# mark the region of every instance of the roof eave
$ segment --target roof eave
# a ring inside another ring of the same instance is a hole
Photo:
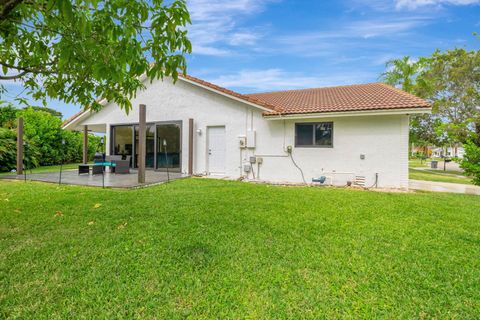
[[[415,108],[389,109],[364,110],[346,111],[326,112],[304,113],[282,114],[264,114],[264,118],[268,120],[300,119],[321,118],[345,117],[360,116],[394,115],[422,114],[433,112],[431,107],[417,107]]]

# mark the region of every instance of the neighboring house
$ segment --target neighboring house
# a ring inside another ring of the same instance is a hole
[[[430,157],[432,155],[432,151],[434,148],[435,147],[427,146],[420,146],[413,144],[412,142],[410,152],[411,150],[411,155],[412,157],[416,155],[417,154],[422,154],[426,156],[426,157]]]
[[[105,102],[103,109],[95,113],[88,110],[80,113],[65,122],[63,128],[69,130],[89,130],[106,133],[107,154],[134,155],[132,166],[136,166],[139,115],[138,104],[147,105],[147,167],[159,170],[169,169],[187,174],[219,176],[234,179],[240,178],[278,183],[303,182],[302,173],[306,182],[311,183],[313,178],[327,177],[327,183],[342,185],[357,178],[360,182],[364,177],[366,186],[374,185],[378,176],[378,187],[408,188],[409,115],[430,112],[431,108],[426,101],[384,84],[379,83],[336,87],[249,94],[243,95],[190,76],[182,76],[174,85],[170,79],[146,82],[146,89],[138,92],[132,103],[134,107],[128,115],[115,104]]]
[[[435,148],[432,149],[432,157],[435,158],[452,157],[456,158],[463,159],[465,152],[464,148],[460,146],[455,147]]]

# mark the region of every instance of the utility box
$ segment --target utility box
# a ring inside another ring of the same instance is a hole
[[[241,149],[246,148],[246,137],[244,136],[238,136],[239,146]]]
[[[256,146],[256,131],[254,130],[249,130],[248,129],[246,138],[247,148],[255,148]]]

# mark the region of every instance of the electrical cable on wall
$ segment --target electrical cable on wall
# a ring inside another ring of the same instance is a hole
[[[370,187],[368,189],[375,187],[376,189],[378,186],[378,178],[379,174],[377,172],[375,175],[375,180],[374,184]]]
[[[292,152],[290,149],[289,154],[291,159],[295,167],[300,171],[304,184],[308,184],[307,183],[305,179],[303,171],[298,165],[295,161],[292,154]]]

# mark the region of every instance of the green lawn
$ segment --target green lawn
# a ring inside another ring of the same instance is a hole
[[[332,318],[442,318],[475,319],[480,313],[480,201],[478,196],[425,193],[388,193],[326,188],[282,187],[203,179],[183,179],[169,184],[134,190],[116,190],[15,181],[0,181],[0,318],[33,318],[37,319],[96,318],[218,319],[231,318],[311,319]]]
[[[427,164],[429,160],[423,161],[423,162],[417,159],[409,160],[409,179],[420,180],[438,182],[443,182],[465,184],[473,184],[471,178],[463,176],[460,172],[456,171],[448,170],[445,171],[441,170],[430,170]]]
[[[34,173],[39,173],[56,172],[60,170],[60,165],[55,165],[53,166],[44,166],[35,168],[31,170],[27,170],[27,174]],[[67,170],[78,169],[78,163],[73,163],[75,164],[64,164],[62,170]],[[5,175],[14,174],[16,173],[6,172],[0,172],[0,175]]]
[[[462,176],[458,174],[446,173],[438,171],[422,170],[415,169],[410,167],[409,172],[409,179],[439,182],[457,183],[462,184],[473,184],[470,178]]]

